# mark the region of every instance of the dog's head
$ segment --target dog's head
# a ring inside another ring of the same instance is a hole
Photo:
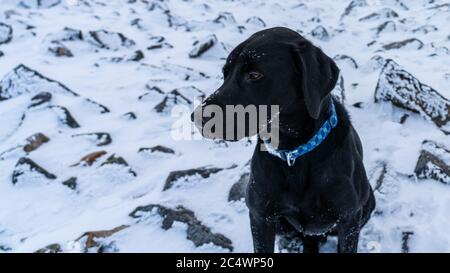
[[[205,137],[223,139],[232,141],[251,136],[258,132],[249,125],[248,114],[245,119],[227,116],[227,106],[241,106],[248,110],[247,106],[278,105],[280,118],[294,114],[303,113],[297,119],[318,119],[325,98],[332,91],[338,78],[339,70],[333,60],[327,56],[318,48],[296,32],[286,28],[278,27],[258,32],[236,47],[230,54],[223,69],[224,82],[221,87],[204,101],[202,105],[197,108],[191,116],[196,125]],[[222,126],[213,126],[218,128],[206,128],[208,124],[213,118],[222,119]],[[246,127],[243,134],[236,134],[239,125]],[[228,130],[236,133],[229,135],[224,133]],[[231,129],[228,121],[234,120]],[[216,111],[222,110],[222,114],[218,115]],[[272,112],[268,117],[274,116]]]

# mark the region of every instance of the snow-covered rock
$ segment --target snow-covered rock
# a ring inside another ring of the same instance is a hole
[[[445,184],[450,184],[450,150],[444,146],[433,141],[427,140],[423,142],[421,152],[415,168],[415,172],[418,178],[423,179],[431,178],[441,182]]]
[[[207,244],[213,244],[232,251],[233,250],[232,241],[220,233],[213,233],[210,228],[205,225],[197,219],[194,212],[181,206],[179,206],[173,209],[160,205],[152,205],[137,207],[134,211],[130,213],[131,217],[139,219],[151,215],[158,215],[163,218],[162,224],[162,228],[166,230],[171,229],[175,221],[183,223],[187,225],[187,239],[192,241],[197,247]]]
[[[392,60],[387,60],[380,74],[375,92],[375,102],[385,101],[389,101],[395,106],[418,113],[435,123],[445,134],[450,134],[450,101],[435,90],[429,86],[422,83],[416,78],[405,70],[399,65]]]
[[[29,158],[24,157],[20,158],[15,167],[11,177],[13,184],[22,183],[35,183],[35,180],[53,180],[57,178],[56,175],[49,172]]]
[[[47,92],[51,90],[52,93],[59,93],[66,94],[74,96],[79,96],[64,85],[48,78],[36,71],[31,69],[24,65],[19,65],[6,75],[0,82],[0,101],[10,99],[18,96],[24,94],[36,94],[42,92]]]
[[[0,45],[3,44],[9,43],[12,40],[13,36],[13,29],[11,26],[0,22]]]

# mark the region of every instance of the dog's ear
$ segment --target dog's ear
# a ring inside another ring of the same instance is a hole
[[[303,94],[307,110],[309,114],[312,118],[317,119],[321,111],[322,103],[323,99],[332,91],[336,84],[339,74],[339,70],[334,61],[322,52],[323,51],[305,39],[294,45],[294,54],[297,68],[300,75],[300,87]]]

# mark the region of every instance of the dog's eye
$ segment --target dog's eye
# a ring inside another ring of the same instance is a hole
[[[258,72],[254,71],[250,72],[247,75],[248,80],[252,81],[256,81],[264,77],[264,75]]]

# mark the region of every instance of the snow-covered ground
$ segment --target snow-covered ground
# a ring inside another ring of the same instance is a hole
[[[251,142],[225,143],[202,140],[177,140],[172,133],[173,124],[190,124],[187,118],[180,119],[173,110],[182,105],[192,108],[193,96],[212,93],[221,83],[221,68],[229,51],[256,31],[273,26],[285,26],[296,30],[337,60],[342,73],[346,106],[364,145],[366,170],[376,191],[377,210],[361,234],[359,252],[399,252],[408,248],[410,252],[450,252],[450,185],[448,181],[450,137],[443,132],[450,127],[448,101],[441,97],[429,95],[421,83],[431,87],[445,97],[450,98],[450,2],[443,0],[354,0],[306,0],[302,1],[228,0],[0,0],[0,103],[0,252],[33,252],[51,244],[47,251],[194,252],[252,252],[252,244],[247,209],[243,201],[227,201],[230,189],[246,171],[254,146]],[[414,175],[423,140],[430,140],[448,148],[432,149],[444,161],[434,162],[445,172],[434,176]],[[410,107],[421,114],[392,105],[392,94],[403,87],[417,94],[409,99]],[[387,59],[391,59],[414,78],[414,82],[391,74],[393,70],[382,70]],[[166,185],[170,172],[207,167],[190,173]],[[203,54],[196,54],[205,40],[215,44]],[[335,239],[331,238],[322,251],[335,251]],[[134,209],[152,204],[161,206],[142,208],[130,216]],[[44,140],[42,145],[36,145],[36,139]],[[380,97],[375,98],[377,83]],[[200,240],[191,234],[203,234]],[[420,109],[424,101],[431,103]],[[43,134],[28,140],[35,133]],[[174,209],[181,204],[185,209]]]

